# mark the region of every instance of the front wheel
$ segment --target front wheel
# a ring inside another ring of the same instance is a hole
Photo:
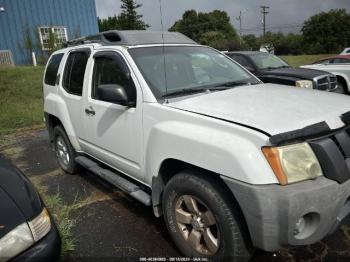
[[[166,186],[163,196],[163,210],[166,224],[172,238],[179,249],[187,257],[204,257],[216,261],[235,261],[248,260],[251,255],[247,241],[248,236],[244,226],[243,219],[231,203],[235,200],[227,196],[223,187],[213,179],[188,172],[184,172],[177,175],[170,180]]]
[[[335,89],[335,93],[343,94],[347,93],[345,91],[345,89],[344,85],[340,82],[338,82],[338,86],[336,90]]]

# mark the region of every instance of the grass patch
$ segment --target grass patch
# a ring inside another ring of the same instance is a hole
[[[19,128],[26,127],[39,124],[43,126],[43,109],[42,86],[42,82],[44,67],[13,67],[9,68],[0,68],[0,127],[0,136]]]
[[[284,60],[288,62],[291,66],[295,67],[299,67],[299,66],[311,64],[316,61],[323,58],[331,56],[332,55],[328,55],[325,54],[321,55],[307,55],[289,56],[281,56]]]
[[[66,255],[71,252],[75,250],[75,240],[72,233],[72,229],[76,222],[75,220],[71,218],[71,212],[79,208],[80,208],[81,204],[75,201],[70,206],[63,202],[59,192],[53,195],[48,194],[47,189],[39,180],[35,178],[31,178],[33,183],[42,197],[45,203],[51,214],[54,218],[56,222],[58,229],[60,233],[62,244],[61,254]]]

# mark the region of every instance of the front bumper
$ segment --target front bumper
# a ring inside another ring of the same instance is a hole
[[[19,255],[15,257],[12,261],[17,262],[29,262],[36,261],[34,262],[49,261],[55,261],[59,259],[61,248],[61,242],[58,230],[51,217],[52,224],[51,222],[51,229],[49,233],[43,238],[28,249]]]
[[[253,185],[240,182],[225,177],[221,177],[233,193],[241,208],[247,223],[253,245],[257,248],[267,251],[276,251],[285,246],[295,246],[312,244],[322,239],[329,234],[335,231],[349,215],[350,211],[350,180],[342,184],[323,177],[316,179],[286,186],[274,185]],[[305,216],[305,222],[301,232],[296,231],[297,225],[300,219]]]

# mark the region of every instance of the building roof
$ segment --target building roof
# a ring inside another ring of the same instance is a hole
[[[186,36],[182,34],[177,32],[157,31],[144,31],[138,30],[122,31],[112,30],[110,31],[103,32],[96,35],[84,37],[72,40],[67,42],[67,45],[70,46],[79,45],[89,43],[100,43],[103,45],[120,45],[133,46],[140,45],[163,44],[195,44],[197,43]]]

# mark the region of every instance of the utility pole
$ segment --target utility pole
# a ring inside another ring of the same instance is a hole
[[[263,14],[263,35],[265,38],[266,30],[266,15],[270,13],[269,12],[268,9],[271,7],[265,6],[261,6],[260,8],[262,9],[261,13]]]
[[[243,32],[242,27],[242,16],[243,12],[244,12],[248,11],[246,9],[242,11],[243,10],[241,10],[238,17],[235,18],[239,21],[239,27],[240,29],[239,28],[240,40],[240,48],[242,45],[242,30]]]

